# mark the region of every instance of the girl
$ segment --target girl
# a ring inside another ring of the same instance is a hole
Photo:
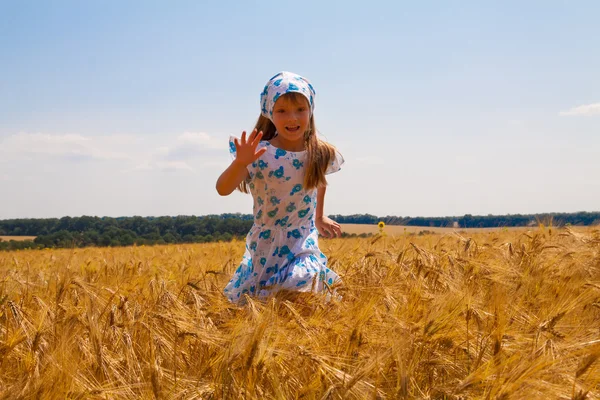
[[[219,178],[215,187],[220,195],[229,195],[237,188],[243,192],[252,194],[254,202],[253,210],[254,223],[247,236],[245,252],[241,264],[224,290],[225,295],[233,302],[244,303],[245,294],[262,298],[280,291],[309,292],[332,292],[331,286],[339,281],[338,275],[327,267],[327,259],[318,246],[318,232],[327,237],[341,236],[341,226],[323,214],[323,205],[327,181],[325,175],[339,170],[344,160],[334,147],[318,138],[313,117],[315,94],[314,88],[307,79],[289,72],[281,72],[269,80],[261,94],[261,114],[251,135],[247,138],[244,131],[240,139],[230,138],[230,152],[234,160]]]

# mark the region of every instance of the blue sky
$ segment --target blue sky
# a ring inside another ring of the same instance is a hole
[[[214,189],[215,180],[228,163],[227,138],[252,128],[259,114],[259,94],[266,80],[283,69],[309,77],[317,91],[315,117],[319,131],[345,155],[346,166],[331,178],[324,211],[329,214],[371,213],[378,215],[423,216],[590,211],[600,211],[600,29],[600,3],[593,1],[402,2],[384,1],[276,2],[134,1],[0,1],[0,218],[77,216],[194,215],[229,212],[251,213],[251,197],[237,193],[221,199]]]

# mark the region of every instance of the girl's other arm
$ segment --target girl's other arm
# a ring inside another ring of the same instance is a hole
[[[259,132],[255,129],[247,140],[245,130],[242,134],[241,140],[235,139],[234,142],[236,149],[236,158],[226,170],[219,177],[216,184],[216,189],[219,194],[223,196],[231,194],[239,185],[243,180],[248,178],[249,173],[246,167],[258,159],[267,149],[262,147],[257,153],[256,148],[262,137],[263,133]]]
[[[332,237],[341,237],[342,234],[341,227],[338,223],[328,217],[324,216],[324,200],[326,191],[326,187],[322,186],[317,189],[317,202],[315,214],[315,224],[318,230],[321,235],[329,238]]]

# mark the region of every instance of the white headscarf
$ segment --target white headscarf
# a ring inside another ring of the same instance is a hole
[[[307,79],[294,73],[283,71],[274,76],[267,82],[261,95],[261,114],[272,121],[273,111],[275,103],[280,96],[287,93],[294,92],[299,93],[305,96],[309,102],[311,114],[312,116],[314,109],[314,101],[316,93],[313,87]]]

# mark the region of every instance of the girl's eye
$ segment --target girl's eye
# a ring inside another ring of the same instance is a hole
[[[300,112],[302,112],[306,111],[306,107],[302,107],[298,108],[299,113]]]

